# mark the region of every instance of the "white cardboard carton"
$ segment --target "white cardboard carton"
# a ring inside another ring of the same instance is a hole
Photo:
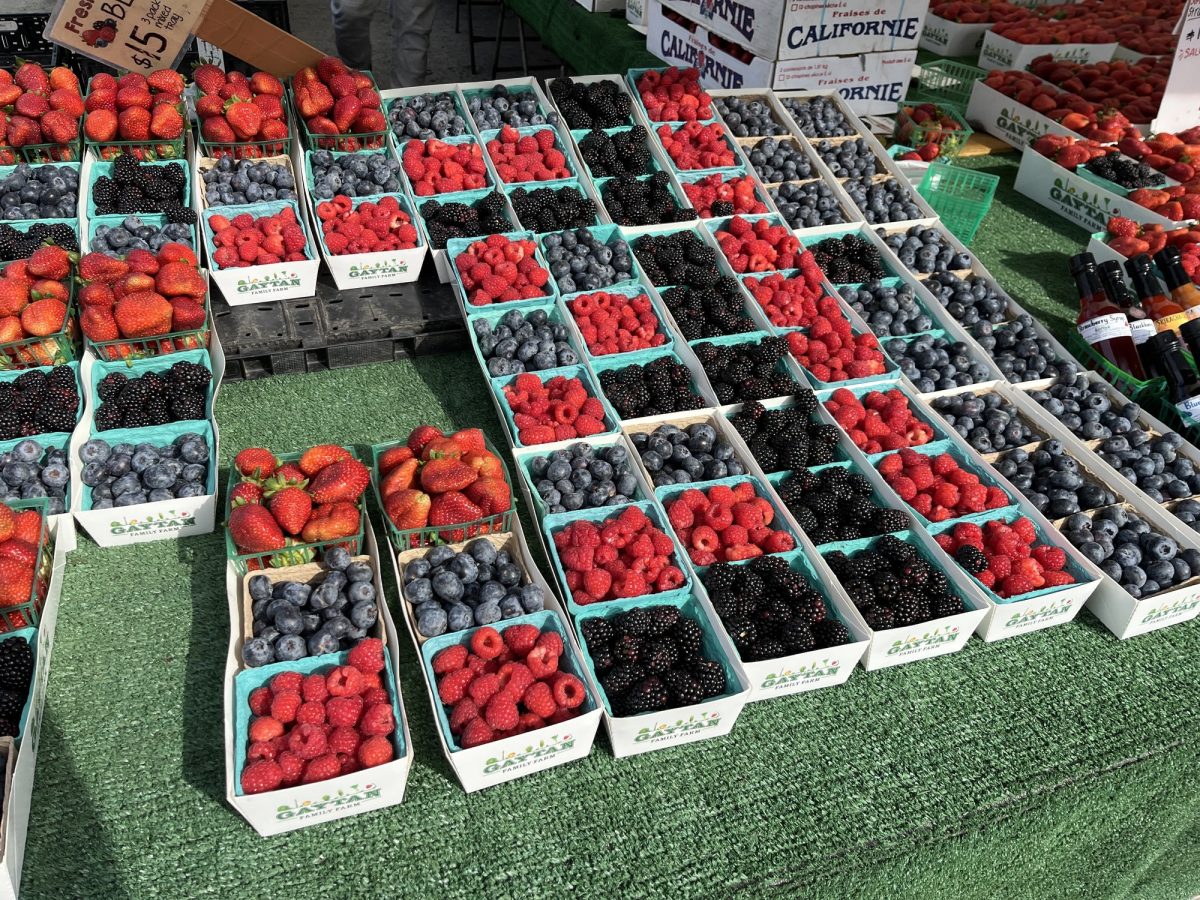
[[[790,0],[786,3],[769,0],[664,0],[664,5],[767,60],[789,60],[814,57],[917,49],[921,27],[929,6],[928,0]]]
[[[27,831],[43,716],[43,708],[52,657],[53,645],[67,554],[75,549],[76,537],[73,521],[69,515],[49,517],[49,526],[55,542],[51,577],[38,626],[35,676],[30,691],[28,716],[21,739],[16,742],[17,752],[10,789],[4,799],[3,846],[0,862],[0,898],[15,898],[19,895]]]
[[[990,134],[1020,149],[1046,133],[1075,137],[1080,136],[1051,119],[1017,102],[989,86],[981,79],[974,84],[966,115],[968,120]]]
[[[398,637],[388,604],[383,602],[382,563],[369,520],[366,529],[366,551],[371,558],[375,585],[381,601],[378,605],[390,667],[395,682],[396,702],[400,712],[397,726],[402,732],[405,754],[383,765],[320,782],[254,795],[237,795],[236,720],[234,678],[241,667],[242,617],[241,591],[243,576],[231,560],[226,567],[226,582],[231,628],[231,635],[225,670],[224,726],[227,800],[261,836],[266,837],[395,805],[402,802],[414,751],[400,686],[398,658]]]
[[[426,685],[436,732],[444,755],[454,770],[465,792],[470,793],[584,758],[590,753],[602,714],[600,706],[559,725],[553,725],[472,748],[452,750],[440,725],[439,713],[442,703],[437,693],[437,685],[429,679],[423,662],[419,662]],[[580,653],[569,622],[555,594],[530,557],[522,530],[519,526],[513,532],[482,536],[500,548],[507,549],[519,561],[529,581],[540,586],[545,597],[545,609],[557,617],[564,642],[571,645],[578,660]],[[425,639],[417,633],[410,604],[403,596],[403,567],[410,559],[422,557],[431,547],[397,553],[389,546],[404,619],[419,660]],[[581,664],[576,674],[584,683],[591,697],[598,700],[599,695],[587,666]]]
[[[626,0],[625,9],[626,19],[634,29],[645,33],[648,16],[648,7],[651,0]]]
[[[993,28],[995,23],[962,23],[942,18],[930,12],[926,17],[919,44],[920,48],[945,57],[961,57],[972,56],[979,52],[985,36]]]
[[[984,36],[980,49],[978,64],[983,69],[1006,69],[1023,70],[1036,58],[1045,55],[1051,55],[1058,60],[1077,63],[1109,61],[1118,47],[1117,43],[1089,44],[1080,43],[1062,44],[1021,44],[989,30]]]
[[[627,7],[625,0],[576,0],[576,2],[592,13],[607,13],[618,10],[623,10]]]
[[[82,462],[79,458],[79,448],[92,437],[92,423],[98,400],[85,390],[87,397],[83,417],[73,433],[68,448],[71,477],[70,483],[71,511],[81,527],[102,547],[117,546],[210,533],[214,530],[219,482],[216,471],[219,455],[219,432],[215,417],[209,419],[213,434],[209,481],[216,486],[212,494],[169,501],[158,501],[126,507],[101,510],[83,510]],[[224,371],[225,361],[217,333],[210,316],[209,325],[211,335],[209,348],[214,384],[214,400]],[[89,352],[85,352],[81,369],[82,383],[87,386],[97,359]]]
[[[1174,227],[1175,222],[1091,181],[1076,173],[1057,165],[1054,161],[1030,148],[1025,148],[1015,183],[1016,190],[1086,230],[1089,234],[1105,230],[1109,219],[1115,216],[1123,216],[1143,224],[1155,224]]]

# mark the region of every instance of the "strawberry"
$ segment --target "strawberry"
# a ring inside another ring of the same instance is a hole
[[[431,498],[428,523],[432,526],[443,526],[475,521],[483,517],[483,511],[463,494],[456,491],[450,491]],[[443,540],[458,541],[465,537],[463,529],[439,532]]]
[[[407,439],[406,444],[413,453],[420,455],[423,451],[424,447],[436,438],[444,437],[443,432],[435,427],[430,425],[420,425],[411,432]]]
[[[30,298],[30,287],[14,280],[4,279],[0,281],[0,317],[16,315],[26,306]]]
[[[147,76],[147,83],[150,90],[178,95],[182,94],[186,86],[182,75],[177,71],[170,69],[159,69]]]
[[[303,528],[301,535],[305,543],[316,543],[350,536],[358,533],[361,523],[360,512],[353,503],[341,501],[318,505],[313,511],[310,518]]]
[[[14,534],[16,517],[12,509],[5,504],[0,503],[0,543],[8,541]]]
[[[180,137],[184,129],[184,119],[177,109],[168,105],[159,105],[154,108],[149,125],[149,132],[152,137],[162,140],[174,140]]]
[[[229,516],[228,527],[235,545],[243,552],[258,553],[278,550],[283,548],[285,544],[283,533],[271,513],[263,505],[245,504],[233,508]]]
[[[45,94],[50,93],[50,79],[43,67],[39,63],[23,62],[13,74],[13,81],[25,91],[34,93]]]
[[[237,137],[229,122],[221,115],[216,115],[211,117],[203,119],[201,123],[201,135],[204,140],[210,143],[219,144],[236,142]]]
[[[34,569],[26,563],[19,560],[5,557],[0,559],[0,606],[12,606],[28,602],[32,596],[34,581]]]
[[[187,296],[203,300],[207,291],[205,281],[196,267],[180,262],[170,262],[160,267],[155,278],[156,289],[166,297]]]
[[[121,109],[118,114],[118,132],[122,140],[144,142],[150,139],[150,125],[152,116],[148,108],[134,106]]]
[[[64,110],[51,110],[42,116],[40,123],[44,138],[50,143],[61,144],[71,144],[79,137],[79,118]]]
[[[262,110],[252,102],[240,101],[231,101],[225,108],[225,117],[236,136],[242,141],[253,140],[258,134],[262,121]]]
[[[79,79],[76,74],[67,66],[60,65],[52,68],[48,76],[50,87],[54,90],[65,90],[77,95],[81,95]]]
[[[29,274],[37,278],[43,278],[61,281],[65,280],[70,274],[70,259],[65,249],[52,245],[47,245],[36,249],[27,261],[26,268]]]
[[[84,255],[79,262],[79,278],[85,282],[98,282],[106,284],[113,284],[128,273],[129,267],[127,261],[98,252],[91,252]]]
[[[273,454],[268,450],[260,448],[248,448],[239,452],[235,458],[234,465],[243,476],[257,478],[265,478],[270,476],[280,464]]]
[[[255,72],[249,80],[250,90],[257,95],[268,95],[282,98],[284,94],[283,84],[277,76],[264,72]]]
[[[507,511],[512,507],[511,490],[504,478],[481,477],[466,487],[464,492],[467,497],[480,508],[485,516],[489,516]]]
[[[318,472],[336,462],[350,458],[352,454],[341,446],[329,444],[321,444],[310,448],[302,454],[297,464],[302,472],[309,477],[315,476]]]
[[[407,489],[397,491],[386,497],[383,504],[385,513],[395,528],[402,530],[424,527],[429,521],[432,503],[430,497],[422,491]]]
[[[193,70],[192,77],[197,87],[205,94],[217,94],[226,84],[226,74],[218,67],[211,64],[203,64],[198,66]]]
[[[271,494],[268,503],[268,508],[284,532],[293,536],[300,534],[308,520],[312,510],[312,499],[306,491],[296,487],[286,487]]]
[[[116,320],[110,307],[90,305],[85,307],[80,317],[81,330],[93,342],[102,343],[118,340],[121,336]]]
[[[264,493],[262,487],[258,484],[252,481],[242,481],[235,485],[230,492],[229,500],[232,505],[239,501],[256,504],[261,503],[264,498]]]
[[[337,501],[357,501],[370,482],[370,470],[360,461],[351,457],[337,461],[321,469],[310,482],[309,490],[316,502],[327,503]]]
[[[43,337],[54,334],[63,329],[67,313],[67,307],[62,301],[55,298],[46,298],[29,304],[22,310],[20,318],[21,324],[26,333],[33,336]]]
[[[429,460],[421,470],[420,478],[422,489],[431,494],[438,494],[450,491],[460,491],[475,482],[478,476],[474,468],[458,459],[443,457]]]
[[[379,487],[380,494],[385,498],[398,491],[412,488],[421,461],[414,459],[409,459],[389,471],[380,482]]]
[[[160,294],[146,291],[126,295],[117,301],[114,311],[114,315],[122,336],[129,338],[147,337],[169,333],[171,329],[173,310],[170,303]]]

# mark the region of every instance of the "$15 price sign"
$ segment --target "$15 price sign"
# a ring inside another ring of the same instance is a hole
[[[208,0],[58,0],[43,35],[47,39],[118,69],[143,72],[174,67],[207,8]]]

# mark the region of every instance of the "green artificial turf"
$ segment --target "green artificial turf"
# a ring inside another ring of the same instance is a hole
[[[974,639],[958,654],[874,673],[856,671],[845,686],[749,706],[728,738],[616,761],[602,735],[587,760],[467,796],[441,754],[414,651],[401,639],[402,685],[416,756],[403,805],[263,840],[225,802],[221,698],[228,633],[221,535],[105,551],[84,538],[68,565],[46,706],[22,890],[27,897],[233,897],[728,896],[732,894],[833,897],[1180,898],[1200,885],[1200,752],[1197,748],[1200,629],[1190,623],[1120,643],[1085,612],[1076,623],[991,645]],[[402,435],[416,424],[483,425],[497,444],[504,438],[474,359],[465,353],[403,363],[226,385],[217,398],[224,461],[240,447],[262,443],[286,451],[319,441],[364,443]],[[986,263],[1023,304],[1065,325],[1072,303],[1062,255],[1083,246],[1086,235],[1003,193],[974,245]],[[1011,185],[1012,163],[998,164]]]

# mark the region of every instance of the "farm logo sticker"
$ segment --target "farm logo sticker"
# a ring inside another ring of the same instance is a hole
[[[649,742],[654,743],[673,740],[682,735],[692,734],[716,727],[720,724],[721,718],[719,712],[703,712],[690,716],[686,719],[679,719],[672,723],[657,723],[651,727],[642,728],[634,739],[636,743]]]
[[[961,636],[960,629],[956,626],[942,628],[936,628],[919,636],[911,635],[901,640],[896,640],[887,651],[886,656],[905,656],[917,654],[939,646],[957,641]]]
[[[1073,605],[1071,599],[1056,601],[1050,601],[1037,608],[1030,608],[1024,611],[1014,610],[1012,614],[1004,624],[1005,629],[1023,629],[1047,624],[1069,613]]]
[[[238,293],[268,293],[284,291],[294,287],[299,287],[301,283],[299,274],[295,272],[250,277],[237,280],[237,289]]]
[[[831,660],[825,659],[806,666],[800,665],[768,674],[760,684],[762,689],[778,688],[799,683],[802,684],[819,682],[837,675],[841,667],[840,660],[835,659]]]
[[[409,270],[409,262],[396,258],[387,260],[369,264],[351,264],[348,274],[349,278],[371,279],[406,274]]]
[[[1150,625],[1150,624],[1161,625],[1180,620],[1193,610],[1200,606],[1200,595],[1195,595],[1191,597],[1164,603],[1149,610],[1142,620],[1143,624]]]
[[[276,819],[281,820],[304,817],[313,817],[360,804],[381,797],[382,789],[377,784],[369,782],[362,785],[350,785],[343,789],[321,795],[317,800],[301,800],[291,805],[282,805],[276,808]]]
[[[109,526],[111,534],[116,535],[141,534],[157,531],[165,532],[178,530],[196,525],[195,512],[180,512],[169,510],[161,513],[138,517],[132,517],[111,521]]]
[[[488,775],[532,766],[537,763],[547,761],[563,752],[574,748],[576,740],[572,734],[566,734],[561,737],[554,735],[540,741],[535,745],[527,745],[524,751],[509,751],[499,757],[488,757],[483,773]]]

